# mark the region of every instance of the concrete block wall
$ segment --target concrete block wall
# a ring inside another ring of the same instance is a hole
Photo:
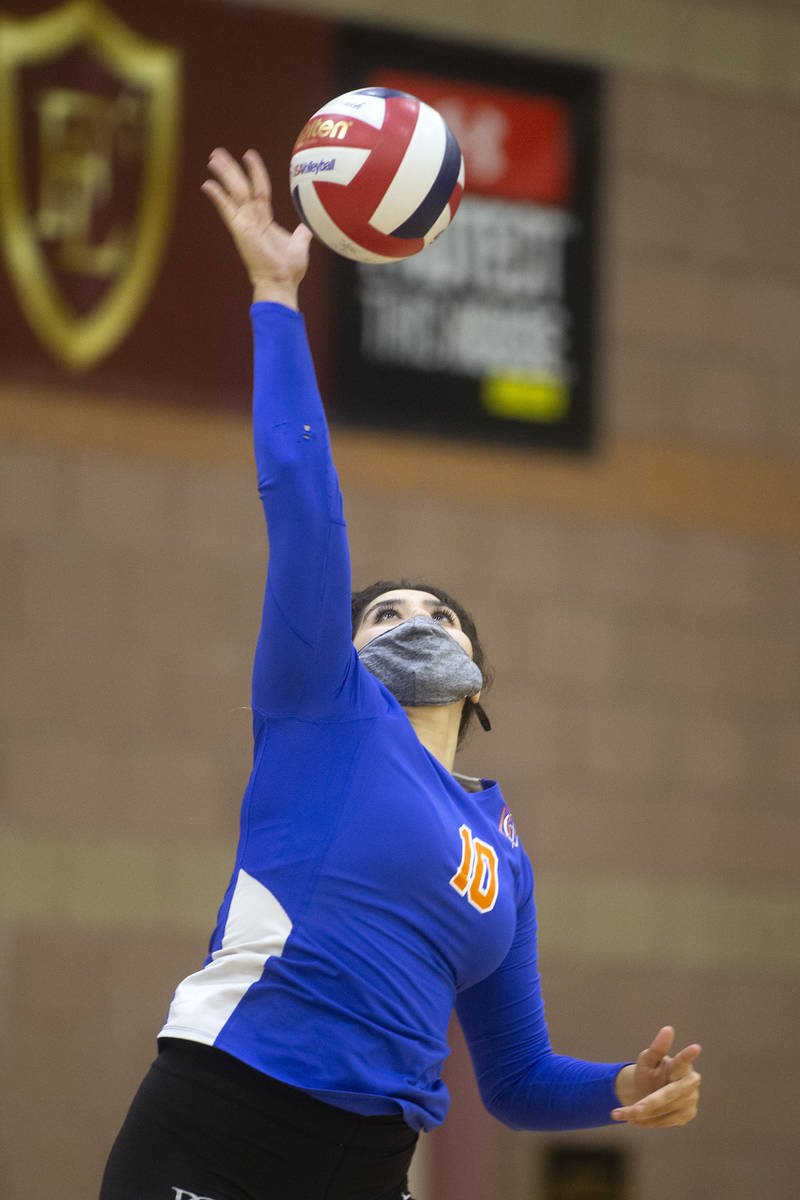
[[[611,85],[606,185],[607,243],[604,265],[608,384],[607,393],[614,428],[623,434],[683,441],[753,454],[798,455],[797,378],[800,355],[791,332],[795,320],[800,257],[795,215],[800,205],[800,130],[796,103],[783,97],[761,97],[686,86],[685,81],[619,73]]]

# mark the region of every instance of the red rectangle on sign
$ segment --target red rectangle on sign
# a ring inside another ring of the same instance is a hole
[[[381,69],[371,75],[369,84],[409,92],[439,111],[460,143],[465,160],[467,192],[530,201],[549,206],[567,207],[571,201],[573,184],[573,155],[569,107],[565,102],[548,96],[537,96],[501,88],[399,70]]]

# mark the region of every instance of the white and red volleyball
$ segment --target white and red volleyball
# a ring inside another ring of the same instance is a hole
[[[307,122],[294,145],[290,166],[290,190],[300,218],[330,249],[350,259],[370,263],[393,262],[420,252],[445,230],[456,212],[464,187],[464,161],[458,142],[438,112],[410,94],[378,87],[368,87],[343,94],[324,105]]]

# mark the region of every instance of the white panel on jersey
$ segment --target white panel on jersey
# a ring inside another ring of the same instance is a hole
[[[250,987],[261,978],[267,960],[273,956],[279,957],[292,930],[292,921],[272,892],[243,870],[239,870],[221,946],[213,954],[211,960],[202,970],[186,978],[177,988],[161,1036],[191,1036],[196,1040],[213,1043]]]
[[[440,116],[426,104],[420,103],[417,122],[402,160],[391,182],[370,219],[370,223],[382,233],[390,234],[408,218],[425,198],[436,180],[444,157],[446,145],[446,130]]]
[[[359,95],[352,93],[345,93],[343,97],[338,97],[328,103],[314,114],[314,118],[341,115],[353,117],[378,129],[382,128],[385,116],[386,100],[381,96]]]

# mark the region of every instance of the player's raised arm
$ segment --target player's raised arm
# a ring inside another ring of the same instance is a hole
[[[274,220],[269,175],[257,151],[248,150],[240,164],[224,149],[215,149],[208,163],[213,178],[202,184],[233,239],[253,287],[252,315],[254,348],[253,430],[259,492],[268,524],[269,566],[261,629],[253,671],[253,709],[266,715],[320,711],[338,691],[352,653],[350,618],[350,564],[338,482],[332,460],[327,424],[298,302],[298,289],[308,267],[310,232],[302,225],[290,233]]]

